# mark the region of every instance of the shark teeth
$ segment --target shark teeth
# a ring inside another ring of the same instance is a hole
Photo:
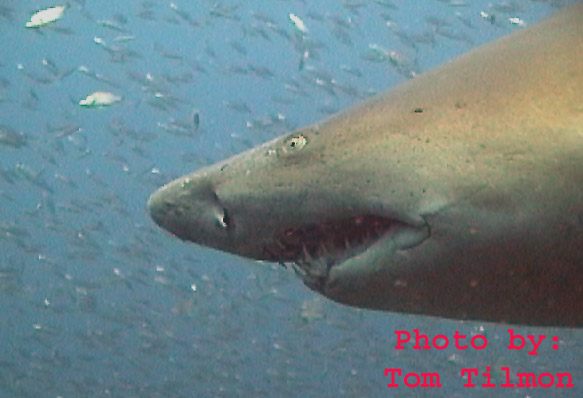
[[[332,267],[365,251],[390,229],[403,224],[395,219],[374,215],[360,215],[360,216],[331,220],[325,220],[318,223],[304,225],[294,228],[284,229],[271,246],[264,248],[269,260],[279,262],[286,266],[291,266],[298,276],[302,278],[305,284],[316,290],[321,290]]]

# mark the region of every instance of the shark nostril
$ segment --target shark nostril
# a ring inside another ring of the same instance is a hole
[[[222,204],[219,196],[216,191],[213,191],[213,196],[217,206],[217,212],[216,217],[218,226],[224,230],[229,230],[233,228],[233,222],[232,218],[226,208]]]
[[[233,226],[231,218],[225,208],[222,208],[222,213],[218,213],[217,216],[217,222],[218,226],[225,230],[230,230]]]

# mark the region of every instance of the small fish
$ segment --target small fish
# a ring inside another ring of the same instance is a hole
[[[521,19],[517,17],[512,17],[508,19],[511,24],[516,25],[522,27],[526,26],[526,23]]]
[[[147,104],[155,108],[160,109],[165,111],[169,109],[177,109],[179,105],[185,102],[185,100],[178,98],[170,93],[162,91],[158,91],[153,93],[153,95],[147,100]]]
[[[55,179],[67,185],[71,188],[77,189],[78,187],[74,180],[69,177],[63,175],[58,173],[55,173],[54,175]]]
[[[292,22],[297,30],[304,34],[308,34],[308,30],[303,21],[298,17],[292,13],[291,14],[290,12],[289,17]]]
[[[61,18],[64,14],[65,6],[56,6],[39,11],[32,15],[30,21],[26,23],[26,28],[37,28],[44,25],[54,22]]]
[[[305,63],[305,62],[308,58],[310,54],[309,55],[309,51],[304,51],[300,59],[298,67],[298,70],[301,71],[304,69]]]
[[[515,13],[522,12],[523,10],[523,6],[516,1],[504,1],[494,4],[489,4],[489,7],[495,11],[501,13]]]
[[[248,120],[246,123],[246,128],[258,131],[264,130],[275,131],[281,129],[289,129],[285,115],[278,113],[273,113],[268,115],[257,118],[253,120]]]
[[[117,22],[110,20],[105,20],[101,19],[96,21],[97,24],[101,26],[118,32],[123,33],[127,32],[127,30]]]
[[[172,10],[179,18],[188,23],[192,26],[198,26],[198,22],[196,22],[192,16],[187,12],[181,9],[174,3],[170,3],[170,7]]]
[[[136,36],[132,35],[121,35],[114,38],[114,42],[125,42],[132,41],[136,39]]]
[[[65,137],[82,132],[83,128],[79,125],[71,123],[69,123],[62,125],[57,125],[47,124],[47,130],[51,133],[55,134],[57,138]]]
[[[1,17],[9,21],[13,20],[14,18],[13,13],[13,9],[9,7],[5,6],[1,5],[3,6],[0,6],[0,17]]]
[[[89,77],[99,81],[105,83],[114,87],[119,87],[119,84],[113,80],[101,74],[95,72],[83,65],[82,65],[77,68],[77,72],[81,73]]]
[[[228,44],[238,53],[242,55],[247,55],[248,51],[247,50],[242,43],[234,40],[228,40]]]
[[[214,2],[213,6],[209,12],[209,15],[213,17],[219,17],[229,19],[235,21],[240,20],[240,17],[234,12],[239,8],[239,4],[229,6],[223,5],[218,2]]]
[[[496,19],[494,14],[489,14],[484,11],[481,11],[480,14],[481,17],[492,24],[494,24]]]
[[[353,47],[353,42],[349,34],[347,29],[342,27],[341,25],[334,25],[331,31],[335,38],[344,45],[349,47]]]
[[[248,36],[247,35],[255,37],[260,37],[264,39],[269,42],[271,42],[271,39],[267,33],[262,26],[257,23],[252,23],[251,25],[242,27],[244,36]]]
[[[40,100],[38,95],[34,89],[30,89],[28,95],[22,102],[22,106],[27,109],[32,110],[36,110],[38,109],[38,105]]]
[[[418,75],[418,67],[416,59],[410,57],[403,53],[395,51],[391,51],[389,54],[389,61],[392,66],[396,68],[397,72],[404,76],[408,78],[412,78]]]
[[[251,109],[250,108],[247,104],[242,101],[224,101],[225,106],[230,109],[241,113],[252,113]]]
[[[367,61],[376,62],[384,62],[389,59],[390,51],[376,44],[372,43],[368,45],[367,53],[362,54],[361,58]]]
[[[456,18],[464,25],[469,28],[472,29],[474,28],[473,24],[470,18],[468,18],[461,13],[456,11],[455,14],[454,12]]]
[[[0,145],[2,145],[14,148],[19,148],[27,145],[28,141],[26,136],[22,131],[18,132],[11,128],[5,125],[0,125]]]
[[[265,79],[269,79],[274,77],[274,74],[269,68],[257,65],[249,64],[248,65],[248,70],[254,74],[256,76]]]
[[[193,130],[196,131],[199,129],[200,123],[200,114],[199,110],[195,109],[192,112],[191,118]]]
[[[344,65],[340,65],[340,70],[348,74],[352,75],[356,77],[362,77],[363,75],[361,71],[357,68],[346,65],[342,64]]]
[[[200,124],[200,115],[198,109],[193,109],[189,119],[185,121],[181,120],[170,119],[169,123],[164,123],[158,122],[158,127],[170,134],[177,136],[192,137],[194,133],[198,132]]]
[[[451,0],[446,3],[446,4],[451,7],[464,7],[469,6],[469,3],[465,1],[461,0]]]
[[[60,72],[56,64],[52,59],[48,58],[43,58],[42,61],[43,66],[54,76],[59,76]]]
[[[121,101],[123,97],[121,97],[109,92],[94,92],[88,96],[80,101],[79,100],[79,105],[87,107],[98,107],[109,106]]]
[[[32,184],[46,191],[53,193],[54,191],[44,179],[42,176],[42,171],[37,173],[30,168],[26,165],[22,163],[17,163],[13,170],[15,172],[12,174],[18,178],[26,180]]]
[[[454,40],[467,43],[468,44],[473,44],[473,40],[471,36],[463,31],[453,29],[449,29],[445,27],[439,27],[435,29],[435,34]]]
[[[394,10],[398,9],[397,8],[393,3],[387,0],[376,0],[375,3],[387,9]]]

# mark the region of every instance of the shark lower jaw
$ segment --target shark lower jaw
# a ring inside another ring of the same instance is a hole
[[[264,248],[265,260],[279,263],[285,266],[291,266],[294,270],[310,288],[319,291],[323,290],[331,269],[364,253],[377,243],[382,240],[398,233],[403,229],[410,229],[410,226],[396,219],[382,216],[368,214],[338,219],[321,221],[317,223],[302,225],[298,227],[285,229],[279,232],[271,243]]]

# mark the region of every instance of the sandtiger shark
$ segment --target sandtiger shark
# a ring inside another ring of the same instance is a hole
[[[337,302],[356,307],[465,320],[544,326],[583,327],[583,3],[576,3],[535,26],[525,28],[475,50],[321,122],[297,130],[235,156],[168,183],[151,195],[147,205],[154,222],[178,238],[253,259],[280,263],[292,267],[309,288]]]

